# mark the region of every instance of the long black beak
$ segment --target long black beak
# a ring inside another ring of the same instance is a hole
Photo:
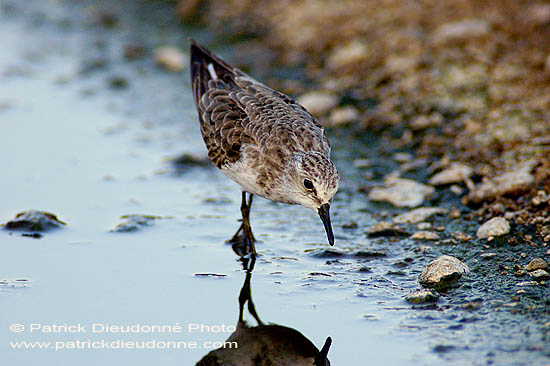
[[[330,246],[334,245],[334,237],[331,224],[330,215],[330,205],[329,203],[325,203],[318,208],[318,213],[324,225],[327,235]]]

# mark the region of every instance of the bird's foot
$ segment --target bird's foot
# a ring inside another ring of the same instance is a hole
[[[230,240],[226,241],[226,243],[231,244],[234,252],[241,257],[245,256],[250,255],[255,257],[257,254],[255,248],[255,239],[251,230],[250,226],[246,225],[243,223],[235,234]]]

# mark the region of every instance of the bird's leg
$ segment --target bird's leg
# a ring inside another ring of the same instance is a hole
[[[250,213],[251,203],[252,205],[253,194],[249,193],[248,201],[246,195],[247,192],[243,191],[242,194],[241,210],[242,216],[242,223],[238,230],[229,242],[234,244],[234,251],[235,249],[235,244],[242,244],[246,245],[247,253],[252,253],[253,257],[256,255],[255,244],[254,246],[255,239],[253,235],[249,219]]]

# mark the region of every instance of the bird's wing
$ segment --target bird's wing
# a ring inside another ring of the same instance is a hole
[[[330,154],[330,146],[322,128],[315,118],[290,97],[269,88],[238,69],[234,68],[195,42],[191,40],[191,76],[194,99],[199,115],[201,131],[207,147],[209,156],[216,166],[220,167],[224,164],[237,161],[241,153],[241,147],[245,144],[257,145],[260,149],[284,146],[291,151],[319,151]]]

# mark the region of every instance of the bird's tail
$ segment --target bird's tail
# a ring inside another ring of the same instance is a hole
[[[199,100],[208,88],[209,81],[214,80],[220,80],[226,83],[231,83],[235,76],[235,70],[228,64],[192,39],[190,39],[190,59],[191,81],[195,103],[198,107]]]

